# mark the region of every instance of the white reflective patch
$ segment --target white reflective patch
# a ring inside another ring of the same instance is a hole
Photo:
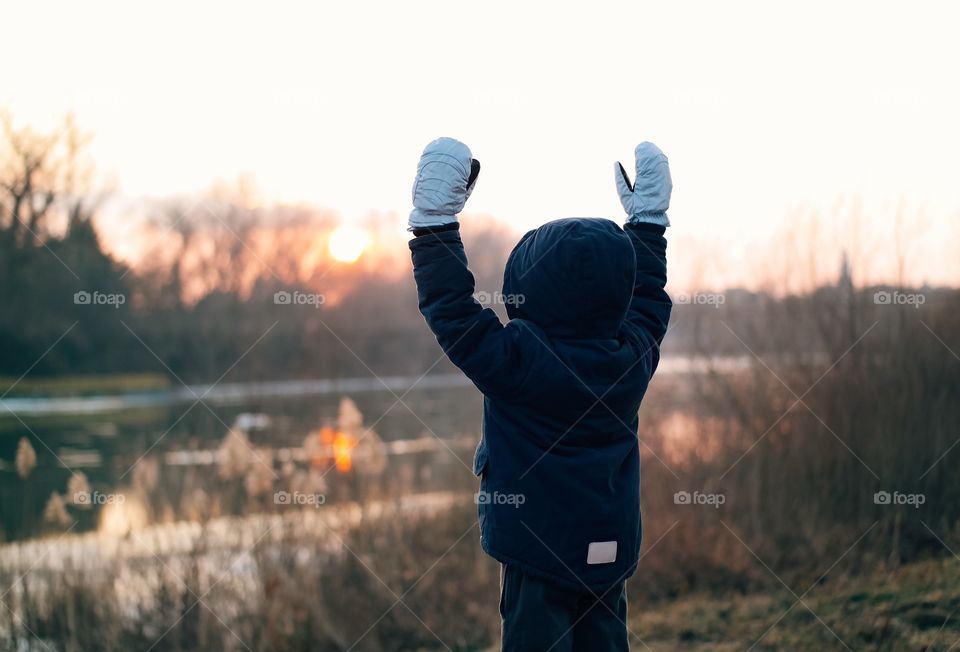
[[[588,547],[587,564],[603,564],[615,562],[617,553],[617,541],[605,541],[603,542],[591,542]]]

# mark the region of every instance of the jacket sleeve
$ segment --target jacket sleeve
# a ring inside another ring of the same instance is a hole
[[[666,282],[666,240],[664,236],[665,230],[664,226],[648,223],[626,224],[625,229],[634,246],[637,266],[634,289],[627,316],[627,322],[637,331],[659,359],[659,347],[667,330],[672,308],[672,302],[664,289]]]
[[[519,387],[525,375],[524,364],[517,341],[517,329],[505,328],[494,310],[482,307],[474,298],[475,280],[467,265],[467,260],[459,233],[459,224],[453,223],[439,227],[416,229],[410,245],[420,310],[445,354],[487,396],[509,395]]]

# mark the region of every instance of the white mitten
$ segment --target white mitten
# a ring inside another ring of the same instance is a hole
[[[635,148],[636,168],[636,181],[632,186],[625,170],[619,162],[615,163],[615,179],[621,202],[628,216],[628,223],[639,223],[644,222],[667,226],[671,225],[665,212],[669,207],[672,188],[672,182],[667,158],[657,146],[649,142],[642,142]]]
[[[409,217],[409,230],[445,225],[457,221],[457,214],[462,210],[474,187],[480,170],[480,162],[473,158],[470,149],[463,143],[452,138],[442,137],[433,141],[426,146],[420,159],[412,192],[414,208]]]

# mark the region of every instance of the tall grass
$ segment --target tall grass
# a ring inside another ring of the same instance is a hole
[[[445,645],[474,650],[496,637],[498,568],[478,549],[473,502],[440,497],[418,506],[385,505],[356,512],[337,523],[306,512],[300,517],[237,520],[227,543],[223,526],[196,528],[184,553],[141,544],[140,553],[92,564],[69,554],[65,560],[41,559],[27,572],[4,568],[0,582],[10,589],[3,599],[9,608],[0,613],[0,640],[4,649],[45,649],[44,644],[63,650],[343,650],[355,645],[358,650],[435,649]],[[53,543],[49,555],[56,558],[71,541]]]
[[[808,297],[766,298],[761,320],[737,320],[736,315],[698,306],[679,306],[677,319],[722,321],[723,329],[700,329],[733,340],[755,361],[748,372],[739,374],[707,373],[686,389],[655,381],[641,414],[641,437],[647,445],[643,469],[645,547],[664,537],[649,553],[635,582],[637,596],[670,596],[697,589],[719,590],[781,587],[780,578],[806,586],[826,572],[857,572],[892,566],[928,556],[949,555],[960,537],[960,477],[956,472],[960,451],[960,316],[956,291],[931,293],[922,309],[874,303],[874,290],[825,290]],[[682,460],[669,458],[664,424],[678,405],[697,411],[693,447]],[[726,501],[719,507],[673,504],[673,492],[680,490],[722,494]],[[884,504],[877,492],[916,497],[911,504]],[[715,350],[719,343],[703,341],[703,351]]]

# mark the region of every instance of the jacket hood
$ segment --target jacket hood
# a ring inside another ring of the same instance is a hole
[[[533,321],[551,336],[565,338],[614,338],[621,327],[632,296],[636,270],[635,253],[628,235],[615,223],[607,219],[587,218],[570,218],[552,221],[526,233],[511,252],[505,268],[503,290],[509,317]]]

